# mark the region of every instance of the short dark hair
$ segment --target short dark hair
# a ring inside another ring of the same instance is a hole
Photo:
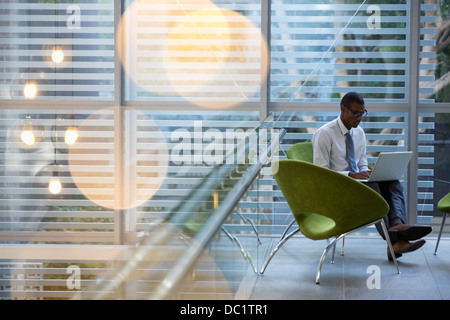
[[[364,100],[359,93],[355,92],[349,92],[343,97],[341,101],[341,105],[348,106],[352,103],[356,103],[362,105],[366,104],[365,103]]]

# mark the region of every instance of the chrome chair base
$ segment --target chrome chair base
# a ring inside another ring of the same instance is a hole
[[[270,253],[262,267],[260,273],[264,274],[265,270],[272,259],[273,257],[277,252],[287,241],[288,240],[297,233],[301,230],[297,227],[295,230],[288,234],[287,233],[294,223],[296,223],[295,218],[287,227],[280,238],[279,242],[278,243]]]
[[[337,242],[342,239],[343,241],[341,255],[344,255],[344,239],[346,235],[367,227],[373,224],[380,222],[385,236],[388,247],[392,257],[396,257],[395,256],[394,250],[385,224],[383,218],[358,228],[350,231],[344,234],[338,236],[332,240],[324,250],[320,259],[316,275],[316,284],[319,285],[320,283],[320,279],[322,266],[326,256],[330,249],[333,248],[333,251],[331,263],[334,263],[335,247]],[[260,272],[263,275],[268,265],[276,253],[287,241],[290,238],[300,231],[298,227],[295,230],[288,234],[287,233],[292,226],[296,222],[295,220],[290,223],[282,235],[278,243],[270,253],[265,262]],[[394,258],[393,260],[398,274],[400,274],[400,272],[397,260]]]

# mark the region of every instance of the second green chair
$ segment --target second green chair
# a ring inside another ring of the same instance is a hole
[[[286,151],[287,159],[304,161],[309,163],[313,163],[313,149],[312,142],[308,141],[304,142],[297,143],[293,145]]]
[[[443,219],[442,221],[440,230],[436,245],[434,254],[436,255],[438,248],[440,240],[446,220],[447,214],[450,214],[450,192],[439,201],[437,206],[438,210],[442,212],[443,214]]]

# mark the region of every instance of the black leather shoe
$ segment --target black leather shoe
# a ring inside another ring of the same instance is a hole
[[[393,243],[404,240],[405,241],[412,241],[420,239],[425,236],[432,232],[432,227],[430,226],[411,225],[405,224],[398,224],[389,228],[388,232],[390,238]]]
[[[425,240],[419,240],[415,242],[410,242],[401,240],[393,244],[394,253],[396,258],[400,258],[401,257],[403,253],[407,253],[412,252],[422,247],[426,242]],[[388,260],[391,261],[393,260],[391,253],[388,246],[387,252]]]

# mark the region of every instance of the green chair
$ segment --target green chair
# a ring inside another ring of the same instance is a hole
[[[443,230],[447,215],[448,214],[450,214],[450,191],[448,194],[441,199],[438,203],[437,207],[439,211],[443,212],[443,219],[442,221],[440,230],[435,250],[434,255],[436,255],[438,248],[440,240]]]
[[[324,251],[319,262],[316,277],[316,283],[319,284],[321,270],[323,262],[329,250],[341,239],[346,235],[375,223],[381,223],[391,255],[395,257],[393,249],[383,218],[389,212],[389,206],[383,198],[370,188],[351,178],[331,170],[302,161],[288,159],[274,162],[272,168],[275,179],[287,202],[298,225],[298,228],[282,239],[270,253],[261,270],[262,275],[275,254],[287,240],[300,231],[308,238],[314,240],[321,240],[332,239]],[[400,273],[396,259],[393,260],[399,274]]]

